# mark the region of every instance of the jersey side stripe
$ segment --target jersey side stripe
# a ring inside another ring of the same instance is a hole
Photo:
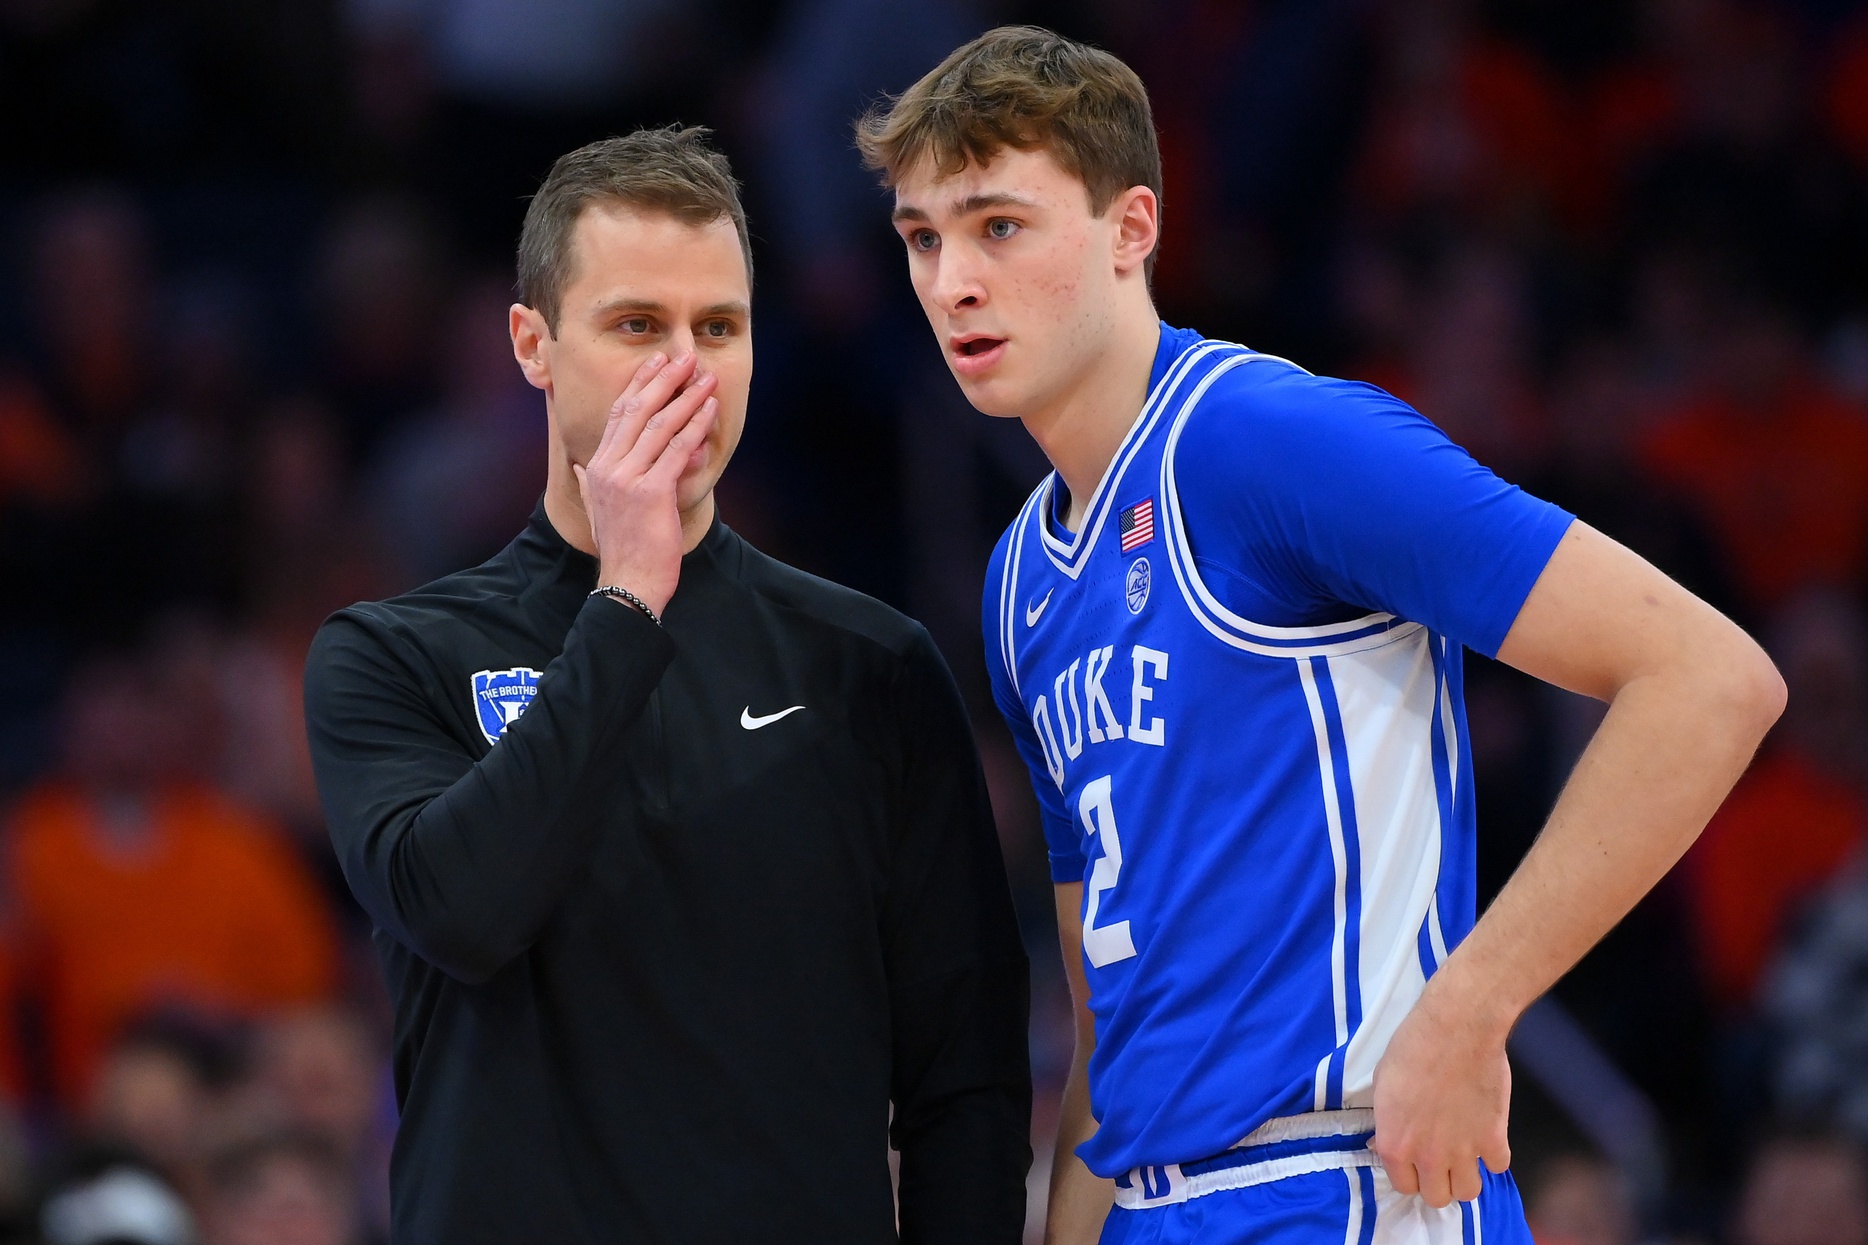
[[[1325,816],[1335,873],[1334,896],[1334,924],[1331,946],[1331,968],[1336,1050],[1326,1057],[1319,1069],[1317,1092],[1319,1111],[1336,1105],[1330,1101],[1336,1080],[1336,1053],[1346,1046],[1350,1035],[1345,958],[1346,954],[1348,889],[1347,857],[1330,735],[1312,661],[1297,662],[1296,666],[1309,710],[1316,739]]]
[[[1342,1015],[1347,1034],[1339,1038],[1338,1049],[1333,1055],[1329,1089],[1330,1106],[1338,1108],[1345,1106],[1344,1085],[1350,1049],[1362,1027],[1364,1003],[1362,985],[1363,878],[1364,874],[1362,829],[1358,817],[1352,757],[1346,735],[1342,704],[1339,699],[1330,662],[1322,658],[1310,658],[1306,664],[1311,668],[1332,761],[1329,777],[1334,781],[1337,834],[1341,842],[1341,862],[1339,868],[1342,980]]]

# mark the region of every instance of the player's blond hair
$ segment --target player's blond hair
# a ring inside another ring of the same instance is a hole
[[[1100,217],[1117,195],[1133,186],[1147,186],[1160,199],[1163,190],[1160,152],[1146,90],[1134,70],[1112,54],[1035,26],[1010,26],[993,29],[961,47],[902,94],[869,110],[856,124],[856,141],[865,161],[891,188],[925,159],[931,160],[937,178],[960,173],[969,163],[985,165],[1006,146],[1020,150],[1045,149],[1086,188],[1092,213]]]

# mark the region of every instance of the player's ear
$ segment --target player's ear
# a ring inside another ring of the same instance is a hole
[[[1107,215],[1114,225],[1115,246],[1114,259],[1118,273],[1124,275],[1141,268],[1158,243],[1159,231],[1159,201],[1154,191],[1145,186],[1134,186],[1118,194],[1110,204]]]
[[[538,310],[516,302],[509,308],[509,329],[515,357],[529,383],[542,390],[550,387],[550,366],[545,344],[550,338],[549,327]]]

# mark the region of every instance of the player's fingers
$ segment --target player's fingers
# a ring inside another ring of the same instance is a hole
[[[1449,1173],[1451,1192],[1454,1199],[1463,1202],[1473,1201],[1481,1195],[1483,1184],[1476,1159],[1471,1161],[1458,1163]]]
[[[664,353],[658,351],[650,356],[636,371],[628,384],[612,405],[593,460],[631,444],[650,413],[637,399],[646,385],[660,372],[668,361]]]
[[[711,374],[703,374],[644,422],[639,434],[623,459],[625,473],[632,476],[646,474],[676,435],[680,433],[717,388],[717,379]]]
[[[1415,1167],[1418,1174],[1419,1194],[1428,1205],[1437,1209],[1443,1208],[1452,1202],[1453,1197],[1450,1171],[1435,1164],[1431,1164],[1425,1168]]]
[[[695,451],[703,445],[717,419],[719,404],[717,398],[708,397],[691,419],[670,441],[644,479],[672,486],[688,465]]]
[[[1384,1164],[1390,1183],[1396,1192],[1405,1195],[1413,1195],[1419,1191],[1420,1184],[1417,1172],[1413,1164],[1405,1162]]]
[[[1481,1150],[1480,1156],[1487,1170],[1494,1174],[1501,1174],[1509,1169],[1511,1162],[1511,1149],[1507,1138],[1502,1134]]]

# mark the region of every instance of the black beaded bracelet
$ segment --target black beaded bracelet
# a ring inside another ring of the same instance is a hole
[[[618,585],[605,585],[597,588],[587,595],[591,597],[606,596],[618,599],[640,611],[658,626],[662,625],[661,619],[645,602],[627,589]]]

